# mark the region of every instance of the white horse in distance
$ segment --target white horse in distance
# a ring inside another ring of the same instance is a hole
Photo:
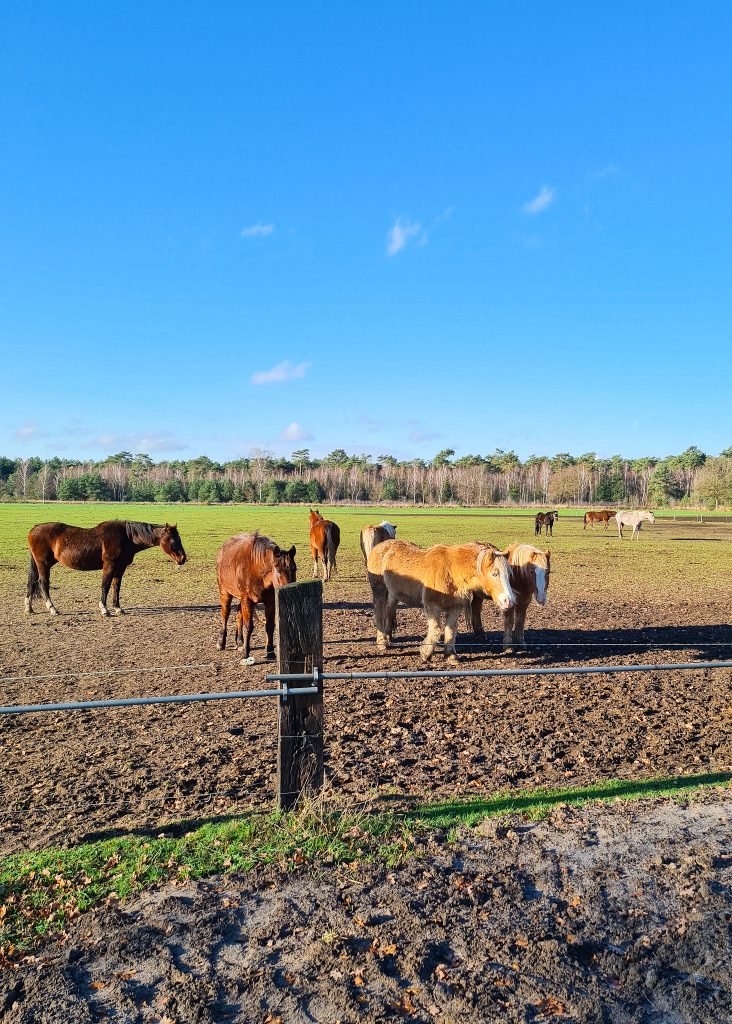
[[[618,511],[616,514],[616,521],[618,529],[619,539],[623,540],[623,527],[632,527],[632,532],[631,539],[639,539],[640,530],[643,522],[655,523],[655,518],[652,512],[644,510],[637,511]]]

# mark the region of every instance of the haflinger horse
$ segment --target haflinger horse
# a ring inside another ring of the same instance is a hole
[[[636,511],[618,511],[616,514],[616,522],[618,529],[619,539],[623,540],[623,527],[631,527],[632,531],[631,540],[634,539],[638,540],[643,522],[655,523],[655,518],[654,513],[646,510],[638,510]]]
[[[368,556],[367,567],[373,597],[377,648],[383,652],[389,645],[394,627],[396,609],[399,601],[411,607],[423,607],[428,621],[427,635],[420,649],[421,661],[429,663],[441,634],[441,620],[444,615],[444,653],[449,662],[456,662],[455,641],[459,616],[474,593],[479,592],[490,598],[503,610],[512,609],[515,600],[509,577],[509,566],[505,552],[500,552],[491,545],[475,542],[452,546],[437,545],[425,550],[413,544],[396,540],[387,540],[375,547]]]
[[[503,612],[504,624],[503,651],[513,646],[526,647],[524,632],[527,611],[533,597],[541,607],[547,603],[550,574],[550,551],[537,548],[529,544],[512,544],[508,546],[509,578],[515,597],[515,605]],[[485,637],[481,616],[482,606],[486,595],[476,591],[471,600],[471,615],[473,632],[480,637]]]
[[[616,511],[606,509],[599,511],[589,511],[584,514],[583,523],[583,531],[589,523],[593,531],[595,527],[595,523],[604,523],[604,529],[607,531],[610,519],[616,516]]]
[[[310,510],[310,527],[309,540],[313,563],[313,577],[317,576],[318,557],[322,561],[324,581],[329,581],[333,571],[336,571],[336,555],[340,540],[340,530],[336,523],[326,519],[316,510]]]
[[[535,520],[535,535],[541,535],[543,526],[545,533],[549,535],[553,535],[553,527],[554,523],[559,517],[559,512],[555,510],[550,512],[541,512],[536,515]]]
[[[43,597],[50,615],[59,614],[50,597],[50,570],[57,562],[69,568],[85,571],[102,569],[101,599],[98,605],[103,616],[110,615],[106,605],[110,584],[112,588],[112,614],[122,614],[119,599],[122,576],[138,552],[158,545],[168,557],[179,565],[185,564],[186,556],[176,525],[158,525],[133,521],[109,520],[90,528],[76,527],[57,522],[40,524],[33,527],[27,536],[30,550],[27,592],[25,607],[27,613],[32,613],[33,596]]]
[[[235,640],[237,648],[243,645],[245,658],[249,658],[251,637],[254,624],[254,607],[260,602],[264,604],[267,641],[266,660],[274,660],[275,599],[274,588],[296,581],[295,546],[285,551],[269,538],[256,531],[232,536],[218,550],[216,571],[220,598],[222,626],[218,646],[219,650],[225,650],[227,635],[227,624],[233,597],[239,600]]]
[[[367,564],[369,554],[376,545],[390,539],[395,539],[397,526],[383,520],[379,525],[364,526],[360,532],[360,545],[364,560]]]

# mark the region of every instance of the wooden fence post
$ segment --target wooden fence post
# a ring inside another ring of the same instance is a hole
[[[319,677],[317,694],[289,695],[279,700],[278,731],[277,797],[279,808],[284,810],[295,806],[301,794],[318,792],[323,786],[323,698],[322,681]],[[277,673],[309,673],[312,679],[313,668],[323,674],[322,581],[314,580],[285,586],[275,589],[277,633],[276,637]],[[293,686],[312,685],[304,682],[289,684]]]

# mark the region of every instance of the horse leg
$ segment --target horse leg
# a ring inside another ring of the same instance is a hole
[[[503,652],[505,653],[511,649],[513,637],[513,627],[515,610],[515,606],[503,612],[503,618],[504,627],[503,636]]]
[[[109,612],[107,608],[107,597],[115,572],[115,567],[108,564],[104,564],[103,569],[101,591],[101,598],[99,604],[100,611],[103,617],[109,616]]]
[[[244,656],[246,660],[250,655],[251,638],[254,624],[254,602],[248,599],[244,599],[241,603],[239,612],[242,618],[243,631],[244,635]]]
[[[235,647],[240,648],[243,644],[243,637],[244,615],[243,609],[246,599],[240,596],[239,602],[239,606],[237,610],[235,640]]]
[[[263,593],[263,601],[265,609],[265,625],[267,638],[266,653],[266,661],[271,662],[275,660],[274,642],[275,622],[275,597],[273,588],[270,588]]]
[[[232,595],[220,589],[220,611],[222,623],[219,640],[217,645],[219,650],[224,650],[226,645],[227,633],[227,624],[232,602]]]
[[[115,574],[112,580],[112,614],[117,615],[122,615],[123,611],[120,606],[120,597],[121,581],[126,567],[122,567],[115,570]]]
[[[530,595],[528,601],[519,599],[514,608],[514,617],[512,634],[513,644],[524,649],[526,648],[526,644],[524,634],[525,623],[527,612],[531,598]]]
[[[42,597],[45,601],[47,609],[50,615],[57,616],[58,612],[50,596],[50,573],[53,563],[45,562],[38,567],[39,571],[38,582]]]
[[[444,636],[444,653],[447,660],[450,664],[457,664],[459,659],[456,653],[456,646],[457,626],[461,609],[459,605],[455,608],[449,610],[446,614]]]
[[[435,644],[439,641],[441,632],[440,625],[440,610],[438,606],[430,605],[425,605],[425,611],[428,622],[427,634],[424,642],[420,647],[420,654],[422,661],[426,663],[430,661],[434,652]]]
[[[398,604],[397,599],[387,594],[387,597],[384,610],[384,624],[387,643],[391,645],[396,626],[396,612]]]
[[[313,563],[313,578],[316,578],[318,574],[318,553],[317,548],[311,548],[311,552]]]
[[[480,639],[485,638],[485,632],[482,622],[482,608],[484,599],[482,595],[474,593],[471,600],[470,607],[470,624],[473,634]]]

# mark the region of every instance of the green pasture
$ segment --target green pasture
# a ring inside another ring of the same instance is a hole
[[[0,601],[21,600],[27,572],[26,534],[34,524],[53,519],[88,527],[108,518],[126,518],[152,522],[177,522],[189,561],[178,569],[157,551],[140,553],[124,578],[122,603],[131,606],[143,604],[211,604],[216,602],[215,559],[219,544],[234,533],[258,528],[284,546],[297,545],[299,579],[310,577],[312,571],[308,543],[309,518],[307,506],[114,504],[81,503],[25,504],[0,504]],[[720,518],[712,523],[678,522],[672,518],[644,525],[639,543],[619,542],[613,524],[608,531],[583,529],[582,520],[571,510],[563,510],[552,537],[536,542],[552,550],[552,595],[578,598],[590,592],[596,602],[634,599],[681,601],[700,599],[711,587],[716,596],[732,593],[732,526]],[[514,541],[534,542],[533,510],[421,509],[322,506],[321,512],[339,523],[342,539],[334,588],[339,592],[364,593],[365,574],[358,542],[360,527],[386,518],[398,526],[397,536],[424,545],[486,539],[502,547]],[[51,584],[59,589],[60,608],[74,601],[96,602],[99,573],[76,573],[56,566]]]

